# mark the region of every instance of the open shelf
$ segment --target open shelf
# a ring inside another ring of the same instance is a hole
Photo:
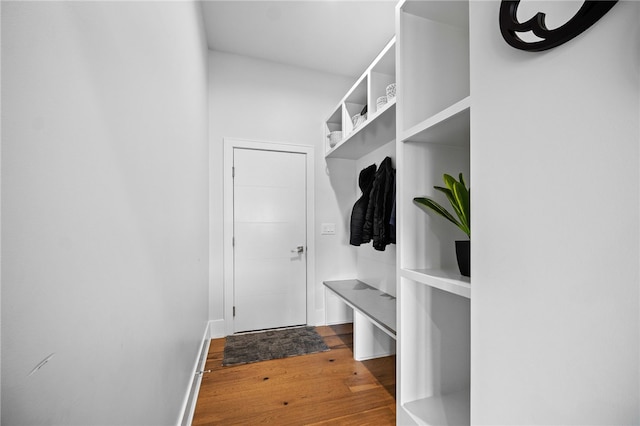
[[[467,96],[449,107],[430,117],[401,133],[401,141],[424,142],[447,144],[457,146],[468,146],[470,137],[470,118],[471,98]]]
[[[437,269],[403,269],[401,271],[402,276],[423,284],[454,294],[470,299],[471,297],[471,291],[470,278],[460,275],[457,271]]]
[[[418,425],[466,425],[470,424],[470,389],[464,389],[458,392],[421,399],[404,404],[403,408]]]
[[[367,121],[360,125],[357,129],[328,151],[325,156],[327,158],[334,158],[357,159],[395,139],[395,101],[386,104],[384,108],[374,113]]]

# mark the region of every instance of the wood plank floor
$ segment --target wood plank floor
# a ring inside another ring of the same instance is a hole
[[[332,350],[321,353],[235,366],[222,367],[224,339],[212,339],[205,370],[211,369],[211,373],[204,374],[195,410],[193,425],[252,425],[266,423],[284,425],[395,425],[395,356],[360,362],[354,361],[352,350],[353,333],[351,324],[315,328]]]

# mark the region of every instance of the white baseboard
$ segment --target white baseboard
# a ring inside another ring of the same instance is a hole
[[[178,420],[177,425],[180,426],[190,426],[192,422],[202,377],[202,375],[197,373],[204,369],[210,344],[210,324],[206,324],[205,330],[199,350],[197,354],[192,373],[193,380],[189,383]]]
[[[210,339],[222,338],[226,336],[225,329],[225,323],[224,319],[219,319],[217,320],[210,320],[209,323]]]

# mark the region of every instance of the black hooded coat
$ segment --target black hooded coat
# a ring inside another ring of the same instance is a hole
[[[373,164],[362,170],[359,175],[359,186],[362,192],[362,196],[355,203],[352,211],[350,229],[350,245],[359,246],[372,240],[370,236],[365,241],[363,234],[363,230],[372,187],[374,181],[376,169],[376,165]]]
[[[369,203],[366,214],[362,233],[363,239],[367,241],[372,240],[374,249],[381,251],[385,250],[386,245],[393,243],[395,244],[395,232],[392,232],[391,219],[393,209],[395,201],[395,170],[392,166],[392,161],[390,157],[386,157],[382,162],[375,175],[373,184],[369,198]]]

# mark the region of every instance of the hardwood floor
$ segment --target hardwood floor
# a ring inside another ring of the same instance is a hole
[[[195,410],[193,425],[252,425],[266,423],[284,425],[395,425],[395,356],[360,362],[353,360],[352,347],[353,334],[351,324],[315,328],[332,350],[321,353],[235,366],[222,367],[224,339],[212,339],[205,370],[211,369],[211,373],[204,374]]]

